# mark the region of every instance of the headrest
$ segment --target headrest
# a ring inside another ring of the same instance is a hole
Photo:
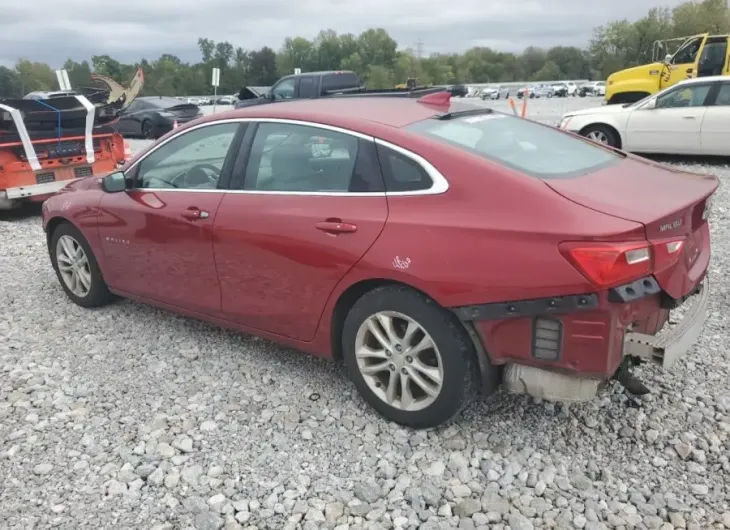
[[[278,180],[282,178],[293,178],[308,175],[311,170],[310,164],[311,150],[307,145],[282,145],[275,148],[272,153],[271,164],[272,176]]]

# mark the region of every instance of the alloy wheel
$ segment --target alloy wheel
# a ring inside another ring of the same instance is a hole
[[[605,133],[599,130],[594,130],[587,133],[586,137],[591,140],[605,145],[609,145],[609,141]]]
[[[70,291],[76,296],[80,298],[86,297],[90,292],[92,283],[92,279],[90,266],[88,258],[82,246],[72,237],[68,235],[64,235],[57,241],[56,252],[56,258],[58,269],[65,284]]]
[[[370,316],[360,326],[356,335],[355,354],[358,368],[370,390],[384,402],[397,409],[407,411],[421,410],[432,404],[438,397],[442,389],[444,376],[442,358],[434,341],[425,329],[413,319],[401,313],[390,311],[381,311]]]

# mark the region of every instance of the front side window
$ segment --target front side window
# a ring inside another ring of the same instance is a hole
[[[431,118],[408,125],[405,129],[463,150],[534,177],[542,179],[571,178],[584,175],[619,162],[623,156],[553,128],[530,121],[499,113],[458,117],[447,120],[440,120]]]
[[[711,84],[705,84],[701,85],[693,85],[680,87],[667,93],[657,97],[656,108],[677,108],[696,107],[705,105],[705,101],[711,88]]]
[[[294,98],[295,88],[296,81],[295,78],[291,78],[281,81],[272,91],[273,99],[277,100],[281,100],[290,99]]]
[[[698,37],[689,41],[676,52],[671,62],[675,65],[694,63],[696,59],[703,41],[704,37]]]
[[[224,123],[201,127],[181,134],[154,151],[140,162],[136,180],[136,187],[141,188],[166,189],[216,189],[223,166],[236,132],[241,125],[237,123]]]
[[[377,163],[372,144],[351,135],[327,129],[305,125],[283,123],[263,123],[258,127],[251,150],[243,184],[243,190],[290,192],[328,193],[335,192],[368,192],[383,191],[382,179],[377,171]]]

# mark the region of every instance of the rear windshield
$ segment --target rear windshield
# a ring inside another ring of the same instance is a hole
[[[323,75],[321,90],[324,91],[338,90],[356,88],[361,85],[359,78],[353,73],[335,73]]]
[[[451,145],[537,178],[546,179],[570,178],[584,175],[619,162],[623,157],[608,150],[548,126],[504,114],[496,113],[458,117],[447,120],[429,119],[409,124],[405,129]]]

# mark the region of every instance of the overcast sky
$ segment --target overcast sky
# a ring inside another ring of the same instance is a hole
[[[489,46],[502,51],[520,51],[527,46],[586,45],[595,26],[617,18],[637,19],[657,4],[675,6],[682,0],[525,0],[521,1],[481,0],[136,0],[101,2],[90,0],[10,0],[0,10],[0,63],[9,66],[22,57],[59,67],[66,58],[88,59],[93,55],[108,54],[119,60],[133,62],[143,57],[153,59],[164,53],[174,54],[186,61],[198,61],[201,57],[196,43],[199,36],[228,41],[247,50],[267,45],[278,50],[286,36],[314,37],[320,29],[332,28],[339,33],[358,33],[370,27],[384,27],[402,47],[415,47],[418,40],[422,40],[424,53],[462,51],[472,46]]]

